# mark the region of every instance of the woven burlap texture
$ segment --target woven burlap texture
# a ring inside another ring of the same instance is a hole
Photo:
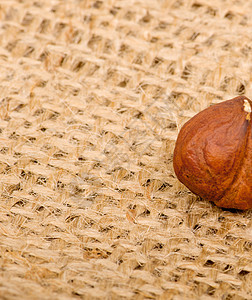
[[[0,4],[0,257],[0,299],[216,299],[231,300],[252,299],[252,246],[251,211],[233,211],[220,209],[190,193],[175,177],[172,165],[174,144],[180,128],[189,118],[210,105],[243,94],[252,97],[252,5],[250,0],[212,0],[108,0],[104,1],[72,0],[61,1],[37,0],[2,0]]]

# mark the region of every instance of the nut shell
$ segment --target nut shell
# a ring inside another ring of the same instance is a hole
[[[212,106],[202,111],[189,120],[182,128],[179,133],[175,146],[173,162],[174,170],[179,180],[194,193],[207,200],[212,201],[218,206],[226,208],[247,209],[252,209],[252,105],[252,101],[244,96],[241,96]]]

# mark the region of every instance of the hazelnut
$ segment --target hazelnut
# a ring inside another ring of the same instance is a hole
[[[252,105],[252,101],[243,95],[229,100],[216,104],[202,111],[186,122],[180,131],[175,146],[173,162],[174,170],[179,180],[194,193],[204,199],[214,202],[217,206],[225,208],[248,209],[252,209]]]

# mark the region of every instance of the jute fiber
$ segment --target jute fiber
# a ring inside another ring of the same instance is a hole
[[[193,195],[176,179],[172,166],[173,149],[179,129],[189,118],[210,105],[243,94],[252,98],[252,2],[247,0],[109,0],[105,1],[57,0],[0,0],[0,299],[202,299],[242,300],[252,299],[252,212],[223,210]]]

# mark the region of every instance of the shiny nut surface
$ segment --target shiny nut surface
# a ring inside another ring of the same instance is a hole
[[[178,179],[194,193],[207,200],[212,201],[218,206],[226,208],[248,209],[252,209],[252,105],[252,101],[244,96],[240,96],[235,98],[212,106],[202,111],[189,120],[182,128],[179,133],[175,146],[173,162],[174,169]]]

